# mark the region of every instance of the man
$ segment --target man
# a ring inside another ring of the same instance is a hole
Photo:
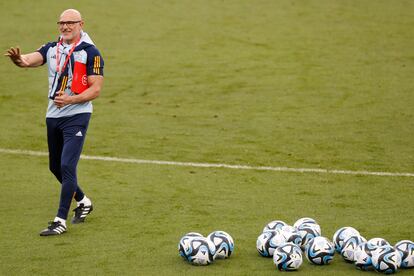
[[[60,204],[56,217],[39,235],[43,236],[58,235],[65,233],[67,229],[66,223],[72,198],[77,201],[77,208],[73,209],[75,213],[72,219],[72,223],[81,223],[93,209],[92,202],[83,192],[77,182],[77,164],[79,160],[92,110],[92,100],[98,97],[103,84],[103,70],[104,62],[99,52],[88,35],[82,29],[84,23],[80,13],[73,9],[68,9],[62,13],[57,23],[60,32],[60,36],[57,42],[48,43],[32,53],[22,55],[18,47],[9,49],[5,55],[9,57],[14,64],[20,67],[37,67],[47,63],[49,74],[49,102],[46,116],[47,134],[49,154],[49,168],[61,184]]]

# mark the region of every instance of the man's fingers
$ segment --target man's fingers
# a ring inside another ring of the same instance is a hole
[[[62,90],[56,92],[57,95],[54,100],[54,104],[59,108],[61,108],[65,106],[65,100],[64,98],[65,92]]]
[[[17,57],[21,55],[19,54],[18,54],[16,50],[12,47],[13,48],[11,48],[7,50],[7,54],[4,54],[10,57],[14,57],[18,56]]]
[[[20,49],[18,45],[16,48],[17,55],[20,56]]]
[[[10,49],[6,51],[8,53],[5,53],[5,55],[10,56],[14,55],[12,54],[14,53],[10,50],[12,49]]]
[[[61,96],[62,96],[62,91],[58,91],[57,94],[57,95],[54,100],[55,104],[62,104],[63,102],[63,100]]]
[[[59,99],[58,98],[57,96],[54,100],[54,104],[59,108],[60,108],[64,106],[63,102]]]

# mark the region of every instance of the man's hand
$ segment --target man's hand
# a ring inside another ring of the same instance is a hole
[[[11,47],[4,55],[9,57],[13,63],[20,67],[29,67],[30,65],[23,57],[20,52],[20,48],[18,47],[15,48]]]
[[[93,100],[99,96],[103,83],[103,76],[97,75],[91,75],[93,76],[88,76],[88,80],[89,88],[84,91],[83,93],[70,96],[63,91],[58,91],[56,96],[54,100],[54,104],[59,108],[61,108],[69,104],[77,104],[82,103]]]
[[[3,55],[9,57],[14,64],[20,67],[34,67],[41,66],[43,63],[43,57],[39,52],[35,52],[22,55],[19,47],[12,47]]]
[[[57,95],[54,99],[54,104],[59,108],[61,108],[69,104],[71,104],[71,97],[63,91],[59,91],[58,90]]]

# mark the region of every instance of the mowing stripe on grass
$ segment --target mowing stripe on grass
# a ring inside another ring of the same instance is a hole
[[[391,176],[414,177],[414,173],[392,172],[380,172],[366,171],[338,170],[332,169],[310,168],[297,168],[283,167],[261,166],[235,165],[228,164],[184,162],[155,160],[148,160],[128,158],[109,157],[99,156],[81,155],[81,159],[90,160],[94,160],[125,163],[148,164],[162,165],[181,166],[191,167],[214,168],[239,169],[240,170],[255,170],[272,171],[285,172],[308,173],[340,174],[353,175]],[[9,149],[0,148],[0,153],[36,156],[48,156],[48,152],[33,151],[29,150]]]

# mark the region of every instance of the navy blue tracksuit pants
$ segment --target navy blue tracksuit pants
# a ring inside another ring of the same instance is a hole
[[[84,194],[78,184],[77,179],[77,166],[82,150],[91,114],[89,113],[81,113],[69,117],[53,118],[46,118],[48,144],[49,152],[49,166],[50,170],[56,177],[61,184],[61,188],[60,203],[57,215],[58,218],[67,219],[71,203],[73,197],[78,201],[83,199]]]

